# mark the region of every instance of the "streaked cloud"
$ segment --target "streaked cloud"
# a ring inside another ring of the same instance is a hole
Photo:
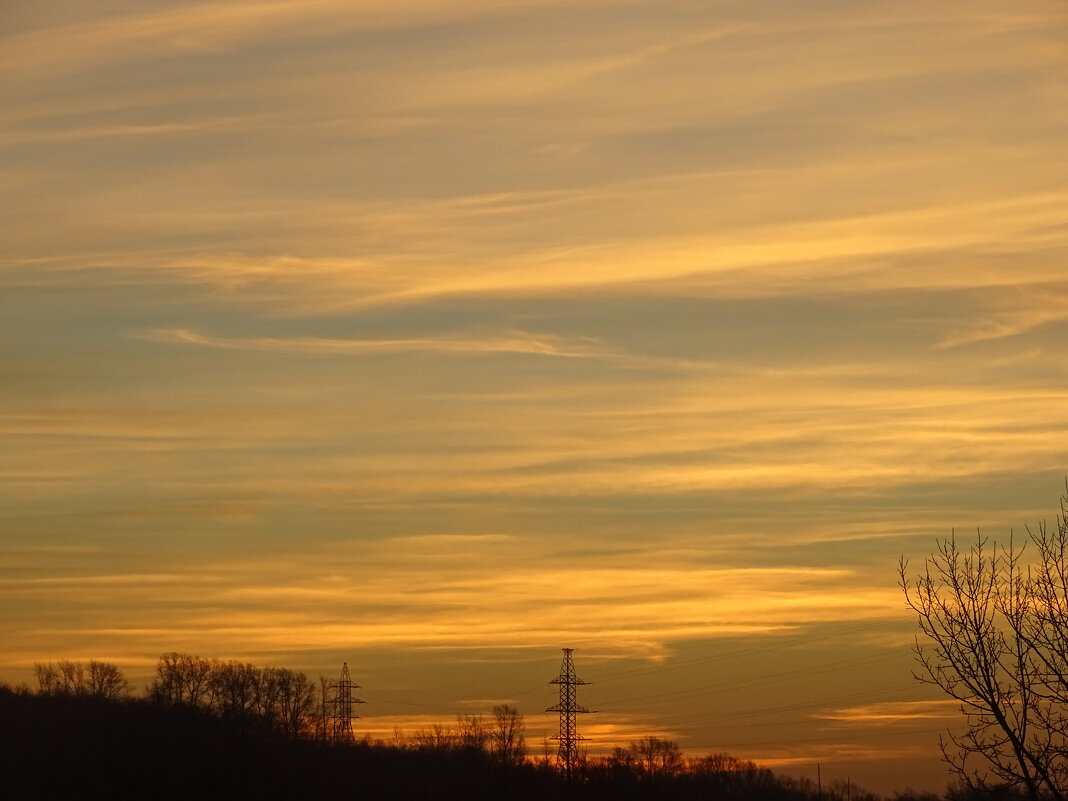
[[[185,329],[151,331],[143,336],[157,341],[241,350],[252,350],[283,354],[312,355],[332,355],[410,352],[461,353],[520,353],[577,358],[586,358],[606,354],[599,343],[591,339],[570,341],[551,335],[541,335],[520,331],[491,333],[484,337],[454,338],[440,337],[421,339],[373,340],[309,338],[237,338],[213,337]]]
[[[126,13],[116,12],[102,20],[90,20],[64,25],[42,26],[9,36],[6,63],[20,67],[73,70],[80,65],[159,58],[160,54],[226,50],[254,41],[286,39],[297,34],[317,39],[343,30],[372,30],[400,25],[423,25],[516,7],[496,0],[470,0],[445,6],[426,0],[401,0],[397,2],[365,2],[356,7],[339,0],[313,0],[297,8],[278,0],[261,0],[224,6],[201,2],[176,3],[169,8],[146,10],[131,5]],[[552,0],[535,0],[521,5],[533,8],[556,5]]]
[[[955,721],[959,720],[959,703],[951,699],[932,701],[921,701],[889,702],[841,709],[817,714],[819,718],[850,723],[894,723],[922,719],[941,719]]]
[[[4,579],[0,584],[0,595],[81,602],[134,622],[137,609],[158,624],[150,629],[138,624],[77,629],[86,639],[99,638],[134,649],[167,650],[168,640],[181,650],[229,650],[237,637],[241,650],[264,653],[286,646],[319,650],[340,642],[360,642],[364,648],[402,644],[423,648],[551,648],[563,635],[575,644],[608,652],[653,654],[680,640],[793,629],[823,620],[863,620],[897,615],[896,591],[863,588],[864,580],[846,571],[809,568],[719,569],[673,565],[655,569],[627,566],[629,559],[601,569],[557,567],[500,571],[495,566],[512,563],[527,547],[510,538],[465,537],[448,549],[425,548],[397,563],[397,549],[388,542],[364,550],[360,574],[328,575],[328,554],[304,555],[305,568],[294,568],[290,558],[274,564],[258,560],[230,569],[197,568],[183,574],[63,575]],[[217,612],[192,612],[205,591],[211,591]],[[358,608],[368,619],[343,624],[338,617]],[[553,596],[555,611],[545,610],[544,598]],[[156,601],[161,586],[166,586],[166,603]],[[295,582],[296,570],[307,575]]]

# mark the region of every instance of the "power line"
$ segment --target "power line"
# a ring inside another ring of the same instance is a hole
[[[403,700],[399,699],[379,693],[371,693],[368,697],[381,701],[402,706],[414,707],[426,709],[431,711],[451,713],[456,710],[452,707],[440,704],[429,704],[420,702]]]
[[[457,711],[455,707],[445,704],[438,704],[407,700],[404,700],[377,692],[368,694],[369,698],[401,706],[418,708],[441,713],[452,713]],[[542,692],[545,685],[540,683],[519,691],[511,692],[501,694],[502,698],[514,699],[531,695],[535,692]]]
[[[846,740],[861,740],[911,736],[923,734],[932,734],[945,732],[945,727],[935,729],[916,729],[893,732],[883,731],[856,734],[852,734],[847,738],[840,736],[816,737],[809,737],[798,739],[751,742],[719,743],[712,745],[694,746],[698,749],[719,748],[763,747],[815,743],[840,742]]]
[[[791,677],[817,675],[847,668],[873,664],[902,658],[900,654],[895,653],[881,656],[853,658],[831,663],[815,668],[801,668],[762,675],[751,681],[731,682],[722,682],[690,688],[681,689],[660,693],[617,699],[601,705],[602,709],[608,709],[635,702],[671,698],[683,695],[697,696],[713,692],[746,689]]]
[[[861,624],[856,626],[827,633],[794,637],[787,640],[769,644],[729,650],[706,656],[674,661],[670,665],[637,668],[607,673],[601,679],[599,675],[599,682],[606,683],[636,676],[662,673],[669,670],[674,670],[701,664],[722,661],[748,655],[776,651],[795,646],[826,640],[901,623],[894,618]]]
[[[878,691],[867,691],[823,698],[815,701],[795,704],[774,706],[697,718],[688,720],[684,726],[671,727],[676,731],[685,731],[701,728],[710,721],[735,721],[750,718],[816,709],[830,704],[877,698],[898,693],[914,686],[910,684],[897,686]],[[747,726],[782,725],[782,721],[774,721],[768,724],[731,724],[731,728],[739,728]]]

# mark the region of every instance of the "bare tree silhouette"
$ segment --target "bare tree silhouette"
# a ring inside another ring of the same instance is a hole
[[[1043,524],[1028,532],[1028,542],[1021,547],[1011,537],[1003,546],[981,535],[966,549],[959,546],[954,535],[940,542],[916,578],[911,578],[904,557],[899,564],[900,584],[909,607],[917,614],[921,634],[916,641],[917,680],[936,686],[958,702],[967,727],[962,735],[947,734],[941,742],[943,755],[953,771],[970,787],[981,789],[993,779],[1025,790],[1030,798],[1063,801],[1068,790],[1068,484],[1057,524],[1052,530]],[[1030,563],[1024,560],[1028,543],[1038,552]]]
[[[513,764],[521,763],[525,759],[526,751],[525,731],[526,727],[524,718],[517,708],[506,704],[493,706],[494,727],[489,736],[493,751],[502,762]]]
[[[129,695],[130,689],[129,683],[120,669],[112,663],[93,660],[86,663],[67,660],[62,660],[57,663],[36,663],[34,669],[40,692],[46,694],[60,694],[110,699],[122,698]]]

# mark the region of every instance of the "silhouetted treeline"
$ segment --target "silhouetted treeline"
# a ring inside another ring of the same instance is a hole
[[[57,663],[35,664],[35,674],[39,687],[39,692],[43,694],[62,694],[103,698],[120,698],[128,695],[130,691],[129,683],[119,668],[114,664],[92,660],[86,663],[64,660]]]
[[[456,799],[506,801],[645,799],[685,800],[715,798],[724,801],[817,801],[813,785],[780,777],[752,764],[721,755],[666,766],[634,763],[643,747],[606,759],[591,759],[580,765],[571,796],[561,775],[551,764],[502,760],[490,749],[481,749],[452,740],[436,744],[335,743],[290,734],[267,726],[249,726],[247,719],[220,715],[208,709],[182,704],[164,704],[146,697],[117,699],[63,693],[43,694],[0,687],[0,752],[9,766],[3,779],[4,797],[15,799],[100,799],[154,801],[201,799],[253,799],[287,801],[327,799],[376,799],[402,801]],[[842,798],[824,788],[823,801]]]
[[[514,801],[624,801],[714,799],[718,801],[876,801],[876,797],[854,786],[826,785],[819,794],[813,782],[782,777],[753,763],[722,754],[687,759],[676,743],[654,737],[641,738],[603,758],[583,758],[570,788],[551,758],[525,759],[523,718],[513,706],[496,706],[493,717],[458,716],[455,726],[439,724],[389,743],[366,741],[334,743],[326,735],[326,680],[314,683],[294,671],[170,654],[161,658],[153,681],[144,697],[132,697],[122,673],[107,663],[37,665],[38,691],[0,685],[0,754],[9,767],[0,778],[4,798],[145,800],[249,799],[289,801],[331,799]],[[934,794],[899,793],[894,801],[938,801]],[[1019,801],[1013,796],[995,792],[977,801]],[[975,796],[957,791],[947,801],[976,801]]]
[[[304,673],[278,667],[261,667],[237,661],[220,662],[186,654],[171,653],[162,656],[158,660],[154,678],[147,691],[148,698],[157,704],[185,706],[209,711],[222,718],[265,726],[269,730],[294,736],[307,735],[325,736],[327,688],[325,678],[316,685]]]

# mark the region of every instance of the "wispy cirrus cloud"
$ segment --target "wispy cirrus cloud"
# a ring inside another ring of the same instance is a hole
[[[445,5],[424,0],[401,0],[397,2],[365,2],[357,6],[338,0],[313,0],[298,6],[277,0],[256,0],[239,4],[222,6],[203,2],[183,2],[161,9],[114,12],[104,20],[88,20],[62,25],[34,25],[33,15],[28,15],[28,29],[6,36],[2,65],[54,72],[92,65],[157,58],[161,53],[182,53],[231,49],[245,44],[299,36],[318,38],[344,31],[372,30],[396,27],[423,26],[516,7],[496,0],[471,0]],[[564,0],[531,0],[522,6],[534,8],[561,4]]]
[[[919,720],[960,720],[959,702],[952,699],[934,700],[885,702],[821,712],[814,715],[816,718],[846,723],[867,724],[891,724]]]
[[[419,649],[550,648],[561,638],[605,654],[650,656],[682,641],[791,630],[828,621],[885,619],[898,616],[896,593],[865,587],[866,579],[849,570],[821,568],[719,568],[688,564],[686,560],[649,553],[656,566],[637,566],[629,555],[606,556],[601,569],[551,564],[499,570],[494,566],[529,555],[528,543],[517,537],[447,537],[442,549],[430,543],[412,549],[410,537],[306,555],[296,567],[291,558],[264,557],[160,574],[126,573],[33,576],[0,581],[0,596],[82,600],[82,611],[70,621],[78,639],[137,661],[159,649],[258,654],[287,649],[317,650],[357,639],[363,648],[400,646]],[[28,626],[23,640],[27,648],[48,635],[48,626]],[[197,600],[209,591],[215,600],[213,609],[198,609]],[[93,622],[105,617],[112,622],[104,627]],[[359,608],[362,620],[347,619]]]
[[[1020,336],[1034,331],[1044,326],[1068,322],[1068,289],[1058,281],[1042,287],[1023,287],[1003,293],[985,303],[979,303],[972,313],[972,319],[957,322],[935,347],[942,349],[951,349]]]
[[[837,294],[992,288],[1058,280],[1056,265],[1068,243],[1055,227],[1068,195],[1041,194],[809,221],[745,225],[723,235],[655,235],[637,241],[617,233],[562,247],[538,245],[504,255],[481,235],[484,214],[499,215],[495,239],[514,225],[521,234],[528,203],[581,204],[581,209],[561,210],[560,214],[593,214],[597,198],[534,195],[529,198],[478,197],[432,205],[337,209],[338,224],[350,215],[405,242],[394,252],[359,257],[258,256],[239,253],[145,253],[137,269],[114,265],[116,254],[85,254],[72,260],[59,255],[32,265],[13,256],[6,271],[10,281],[42,284],[62,282],[205,284],[237,293],[249,302],[285,303],[291,310],[305,312],[427,304],[455,297],[513,297],[601,291],[631,291],[663,296],[696,293],[711,297],[789,297],[805,286]],[[449,242],[431,261],[419,248],[448,229]],[[1008,274],[1002,263],[1032,250],[1035,255]],[[1033,320],[1060,319],[1060,312],[1047,306],[1035,310]],[[981,332],[947,337],[946,346],[985,337]],[[258,215],[234,218],[236,225],[254,224]],[[267,216],[286,226],[282,209]],[[1027,322],[1014,316],[1009,328]]]
[[[139,335],[154,341],[224,349],[300,355],[359,355],[412,352],[429,353],[518,353],[575,358],[590,358],[611,355],[600,342],[591,338],[569,338],[521,331],[491,332],[483,336],[454,337],[449,335],[436,337],[389,339],[351,339],[308,337],[224,337],[208,335],[189,329],[159,329]]]

